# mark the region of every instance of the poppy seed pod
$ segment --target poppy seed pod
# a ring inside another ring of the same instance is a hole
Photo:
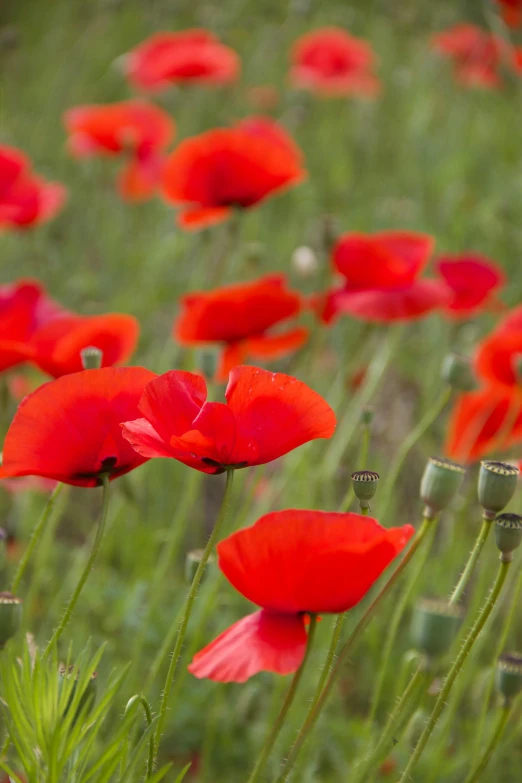
[[[457,391],[471,391],[478,387],[469,358],[454,353],[450,353],[444,358],[442,366],[442,378],[451,388]]]
[[[87,346],[80,351],[82,365],[84,370],[100,369],[103,361],[103,352],[98,348],[94,346]]]
[[[506,506],[514,495],[520,470],[512,464],[489,460],[483,460],[481,464],[478,483],[478,499],[485,512],[485,516],[492,518]]]
[[[365,407],[362,411],[361,416],[361,422],[364,427],[370,427],[373,421],[375,414],[373,408],[369,407]]]
[[[22,605],[22,599],[15,596],[9,592],[0,592],[0,651],[5,645],[16,633],[21,623]]]
[[[439,657],[445,654],[450,647],[458,632],[464,616],[464,609],[458,605],[451,605],[446,601],[434,599],[421,599],[414,609],[410,632],[413,643],[429,657]]]
[[[522,518],[518,515],[510,513],[505,513],[498,516],[495,521],[495,529],[496,543],[498,548],[501,552],[501,559],[505,561],[511,560],[513,551],[517,549],[522,542]]]
[[[379,474],[368,470],[363,470],[352,473],[351,477],[354,491],[357,498],[358,498],[361,509],[365,509],[369,508],[369,502],[375,494],[379,480]]]
[[[82,711],[87,707],[87,712],[91,711],[96,695],[96,681],[98,676],[97,672],[93,672],[82,693],[79,701],[74,719],[75,722]],[[74,682],[70,694],[64,714],[68,713],[76,693],[77,684],[79,677],[79,670],[74,666],[67,666],[60,664],[58,672],[61,678],[60,682],[73,678]]]
[[[203,555],[203,549],[195,549],[187,553],[185,561],[185,576],[186,582],[190,585],[193,581]],[[207,562],[207,567],[213,565],[216,559],[214,554],[210,556]]]
[[[509,701],[519,694],[522,689],[522,654],[516,652],[503,655],[497,660],[496,675],[496,682],[497,688],[502,695],[505,701]]]
[[[427,516],[433,517],[448,505],[461,486],[465,471],[460,465],[445,458],[434,457],[429,459],[422,477],[420,491],[421,498],[426,506]]]

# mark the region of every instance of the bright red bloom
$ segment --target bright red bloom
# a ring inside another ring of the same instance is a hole
[[[225,682],[243,682],[262,670],[285,674],[296,671],[302,662],[306,646],[305,614],[344,613],[360,601],[391,562],[403,549],[415,531],[411,525],[388,529],[382,527],[375,519],[357,514],[301,510],[285,510],[265,515],[252,526],[231,535],[217,546],[220,569],[237,591],[262,609],[238,621],[194,657],[189,669],[196,677]]]
[[[446,314],[453,318],[469,318],[482,310],[492,303],[492,293],[505,284],[505,277],[502,270],[486,257],[473,253],[468,253],[460,255],[449,255],[438,258],[436,269],[452,292],[452,298],[445,308]]]
[[[294,86],[312,91],[330,97],[334,96],[358,94],[373,98],[380,91],[380,83],[373,72],[376,62],[376,57],[370,44],[363,40],[354,37],[340,27],[326,27],[304,35],[294,44],[291,55],[292,65],[289,78]]]
[[[279,125],[267,118],[255,117],[241,122],[231,128],[212,130],[183,141],[167,159],[163,175],[163,191],[166,199],[182,209],[178,219],[179,226],[189,229],[198,229],[229,218],[233,208],[250,208],[283,189],[296,185],[304,178],[305,172],[302,168],[302,154],[293,141]]]
[[[88,370],[64,376],[41,386],[21,403],[6,436],[0,477],[29,476],[40,476],[78,486],[97,486],[100,482],[99,477],[102,472],[108,472],[111,480],[132,470],[145,462],[146,458],[138,454],[122,436],[121,423],[139,415],[138,403],[148,382],[155,378],[155,374],[141,367],[125,367]]]
[[[204,379],[200,375],[174,370],[155,378],[146,388],[138,407],[143,418],[123,423],[123,435],[143,457],[171,457],[205,473],[219,473],[230,467],[238,468],[267,463],[314,439],[331,437],[335,429],[336,421],[334,412],[322,397],[301,381],[280,373],[273,373],[254,367],[240,366],[231,371],[225,395],[228,404],[206,401],[207,391]]]
[[[512,28],[520,27],[522,24],[522,0],[496,0],[497,5],[498,5],[505,23]]]
[[[59,212],[66,198],[66,188],[59,183],[46,181],[32,172],[29,160],[17,149],[0,145],[0,231],[12,229],[22,229],[45,222],[51,219]]]
[[[333,251],[334,268],[346,279],[342,287],[329,291],[319,302],[319,308],[322,319],[327,323],[338,315],[343,314],[373,322],[388,322],[398,320],[409,320],[420,317],[443,306],[448,300],[449,294],[445,285],[439,281],[418,278],[429,261],[434,242],[428,235],[402,231],[389,231],[370,235],[355,233],[344,234],[338,241]]]
[[[505,393],[518,392],[522,390],[522,305],[513,310],[501,321],[492,334],[485,338],[479,346],[475,359],[475,365],[478,375],[494,387]]]
[[[509,48],[503,39],[471,24],[459,24],[432,37],[432,47],[439,53],[451,59],[454,65],[455,79],[464,86],[488,88],[497,88],[502,86],[500,68],[504,60],[508,61],[508,54]]]
[[[244,362],[248,357],[274,359],[288,354],[302,346],[308,337],[308,329],[296,328],[274,334],[267,332],[271,327],[296,315],[301,311],[303,304],[301,295],[285,287],[286,281],[284,275],[269,275],[253,282],[222,287],[208,292],[192,292],[182,298],[182,311],[174,326],[174,336],[181,343],[187,345],[207,344],[216,342],[226,344],[217,373],[218,380],[225,380],[233,367]]]
[[[217,86],[230,83],[237,79],[240,69],[240,61],[238,55],[231,49],[223,44],[211,33],[202,29],[195,29],[176,33],[172,32],[161,32],[150,37],[130,53],[126,59],[126,71],[130,82],[136,87],[151,91],[160,91],[177,84],[205,84]]]
[[[164,151],[174,137],[175,125],[171,117],[163,110],[143,100],[130,100],[117,103],[80,106],[68,110],[64,116],[64,124],[70,134],[69,147],[72,155],[79,158],[97,155],[113,155],[128,154],[130,161],[120,174],[118,186],[121,194],[124,198],[132,200],[141,200],[152,196],[159,184],[164,161]]]

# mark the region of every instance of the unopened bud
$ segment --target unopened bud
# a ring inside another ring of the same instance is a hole
[[[375,414],[373,408],[369,407],[364,407],[361,414],[361,422],[363,426],[368,427],[372,425]]]
[[[481,462],[478,483],[478,496],[480,504],[484,508],[486,517],[493,518],[509,503],[515,492],[520,471],[517,467],[511,464],[492,460],[485,460]]]
[[[470,358],[453,353],[450,353],[444,358],[442,366],[442,377],[445,382],[455,390],[460,392],[471,391],[477,388],[477,382],[472,367]]]
[[[0,650],[2,650],[6,644],[17,632],[21,624],[22,610],[22,599],[13,595],[9,592],[0,592]]]
[[[103,351],[94,346],[89,346],[82,349],[80,353],[82,364],[84,370],[99,369],[101,368],[103,359]]]
[[[203,549],[195,549],[187,553],[185,563],[185,579],[188,584],[192,584],[197,570],[201,562],[203,554]],[[215,555],[210,555],[206,566],[212,565],[215,561]],[[202,579],[204,579],[204,573]]]
[[[374,497],[379,480],[379,474],[368,470],[353,472],[351,476],[354,492],[359,502],[361,509],[369,509],[369,501]]]
[[[522,542],[522,517],[512,513],[505,513],[498,516],[495,520],[495,534],[497,546],[501,553],[501,559],[506,562],[512,560],[512,553],[519,547]]]
[[[318,269],[318,262],[317,257],[313,249],[307,246],[301,246],[296,248],[292,254],[291,261],[293,267],[298,274],[303,277],[309,277],[316,273]]]
[[[96,695],[96,681],[98,676],[97,672],[93,672],[90,677],[80,697],[74,718],[75,722],[82,711],[89,712],[93,707]],[[60,664],[58,671],[62,681],[73,679],[74,681],[64,713],[66,715],[70,709],[75,696],[78,685],[79,675],[78,669],[74,666],[67,666]]]
[[[413,643],[428,656],[434,658],[442,656],[448,651],[458,632],[464,616],[464,608],[458,605],[451,605],[446,601],[434,599],[422,599],[416,606],[413,613],[411,627],[411,635]]]
[[[421,498],[426,505],[427,516],[433,517],[449,504],[461,486],[465,473],[465,468],[450,460],[445,458],[434,457],[429,459],[422,477],[420,491]]]
[[[505,701],[509,702],[521,692],[522,688],[522,654],[516,652],[503,655],[497,660],[496,677],[496,684]]]

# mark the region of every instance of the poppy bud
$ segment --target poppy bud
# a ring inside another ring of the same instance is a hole
[[[97,672],[93,672],[81,695],[73,722],[75,722],[83,710],[88,706],[87,712],[90,712],[94,703],[96,695],[96,681],[98,676]],[[60,664],[58,672],[61,678],[61,682],[68,680],[72,677],[74,681],[65,710],[64,715],[68,713],[74,698],[77,686],[79,675],[78,669],[74,666],[67,666]]]
[[[369,502],[375,494],[379,480],[379,474],[368,470],[363,470],[352,473],[351,477],[353,485],[354,492],[359,501],[360,509],[369,509]]]
[[[522,689],[522,654],[516,652],[503,655],[498,659],[496,671],[496,684],[506,703],[512,700]]]
[[[305,246],[300,246],[295,249],[291,259],[294,270],[302,277],[308,277],[314,274],[318,269],[318,262],[317,257],[312,248]]]
[[[103,352],[98,348],[94,346],[87,346],[80,351],[80,353],[82,364],[84,370],[97,369],[101,369],[103,358]]]
[[[410,631],[413,643],[429,657],[439,657],[445,654],[450,647],[458,632],[464,616],[464,608],[458,605],[451,605],[446,601],[434,599],[420,599],[414,610]]]
[[[477,388],[477,383],[473,371],[470,358],[453,353],[450,353],[444,358],[442,366],[442,378],[453,389],[460,392],[471,391]]]
[[[361,417],[361,421],[362,425],[366,427],[370,427],[373,422],[374,416],[374,410],[370,407],[366,407],[362,409]]]
[[[495,529],[496,543],[498,548],[501,552],[501,559],[505,562],[511,560],[513,551],[517,549],[522,542],[522,517],[512,513],[505,513],[498,516],[495,520]]]
[[[479,501],[485,511],[485,516],[492,519],[507,505],[513,496],[515,491],[520,470],[516,466],[498,461],[484,460],[481,464],[478,483],[478,495]]]
[[[188,552],[185,561],[185,579],[188,584],[192,584],[194,578],[203,554],[203,549],[196,549]],[[211,554],[207,562],[207,567],[213,564],[216,558]]]
[[[460,487],[466,470],[456,463],[444,458],[435,457],[429,459],[422,477],[420,491],[421,498],[426,506],[426,516],[433,517],[448,505]]]
[[[13,637],[17,631],[21,623],[22,607],[22,599],[15,596],[8,592],[0,592],[0,650],[2,650],[9,639]]]

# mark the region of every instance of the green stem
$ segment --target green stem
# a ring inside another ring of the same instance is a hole
[[[62,483],[58,483],[49,497],[43,510],[31,534],[28,544],[22,557],[19,563],[11,584],[10,592],[16,594],[25,572],[27,566],[35,549],[39,543],[47,522],[49,518],[55,502],[59,495],[64,485]]]
[[[234,473],[234,469],[227,469],[226,484],[222,503],[216,523],[208,540],[192,582],[185,604],[176,642],[171,658],[162,695],[154,743],[155,747],[154,762],[156,763],[161,739],[166,718],[168,703],[183,645],[189,620],[200,582],[210,555],[218,538],[227,513],[231,497]]]
[[[462,596],[476,565],[488,536],[492,527],[492,520],[484,517],[482,525],[464,570],[456,586],[453,591],[449,600],[449,604],[456,604]]]
[[[512,712],[512,706],[508,703],[502,707],[498,722],[489,744],[478,765],[470,774],[466,779],[464,783],[476,783],[479,779],[487,766],[495,749],[498,744],[507,724]]]
[[[93,545],[90,555],[75,589],[67,605],[63,616],[59,624],[55,630],[43,653],[43,659],[47,658],[57,643],[66,627],[71,617],[81,593],[91,571],[99,551],[101,543],[104,533],[107,519],[109,502],[109,475],[105,473],[100,475],[100,479],[103,489],[102,508],[95,539]]]
[[[335,664],[323,689],[318,698],[314,697],[313,702],[302,725],[295,742],[288,755],[287,760],[276,783],[282,783],[288,779],[297,758],[308,736],[314,727],[340,673],[350,651],[372,618],[381,601],[386,597],[401,575],[419,548],[431,527],[432,519],[425,518],[410,547],[404,557],[363,614],[343,646]]]
[[[152,713],[149,705],[146,699],[141,695],[136,695],[129,700],[125,709],[125,715],[127,715],[133,706],[138,703],[142,705],[148,727],[152,724]],[[154,769],[154,738],[152,734],[149,741],[149,753],[147,763],[146,781],[152,778]],[[126,752],[122,758],[121,767],[122,772],[126,767]]]
[[[256,783],[263,771],[284,723],[289,710],[292,704],[305,668],[309,658],[314,638],[317,621],[316,615],[312,614],[310,620],[306,650],[303,660],[299,668],[295,674],[280,711],[265,742],[260,755],[250,776],[247,783]]]
[[[427,724],[400,779],[399,783],[412,779],[411,775],[421,756],[429,740],[447,700],[455,680],[476,640],[482,630],[498,599],[507,575],[511,560],[501,560],[500,568],[494,584],[483,608],[479,613],[453,665],[450,670],[438,697]]]
[[[371,435],[371,429],[368,425],[364,425],[363,429],[360,452],[357,463],[359,465],[358,470],[364,470],[367,464],[368,458]],[[339,510],[342,512],[347,512],[355,496],[352,480],[351,482],[350,480],[348,488],[341,502]],[[369,509],[367,508],[365,512],[361,510],[361,513],[368,513]]]

